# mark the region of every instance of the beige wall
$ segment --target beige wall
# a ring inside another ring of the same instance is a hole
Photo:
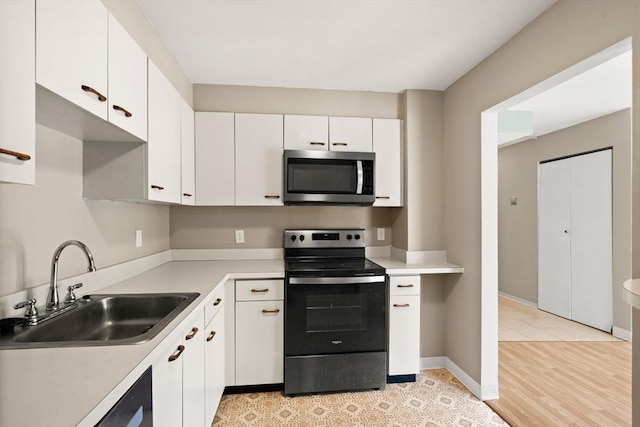
[[[481,199],[480,116],[481,112],[507,99],[629,36],[634,36],[634,107],[633,128],[634,184],[640,179],[640,149],[638,112],[640,112],[639,78],[640,0],[591,0],[587,1],[560,0],[488,58],[447,89],[444,95],[444,243],[450,261],[464,266],[466,272],[460,276],[449,276],[445,279],[444,296],[446,303],[446,355],[455,363],[482,385],[481,304],[482,291],[481,274]],[[639,249],[640,194],[634,185],[633,232],[635,249]],[[640,271],[640,256],[633,256],[635,277]],[[486,377],[485,382],[494,380]]]
[[[86,200],[82,198],[82,141],[41,126],[36,127],[36,186],[9,184],[0,184],[0,296],[9,294],[49,282],[51,257],[57,246],[65,240],[76,239],[86,243],[94,255],[97,268],[101,268],[169,249],[169,208],[151,205]],[[86,260],[78,248],[69,248],[62,254],[59,273],[61,278],[86,272]],[[135,248],[135,229],[143,229],[143,248]]]
[[[162,40],[157,32],[139,7],[135,0],[101,0],[110,12],[134,39],[147,55],[156,65],[175,87],[185,100],[192,106],[193,94],[193,85],[181,67]]]
[[[443,290],[443,275],[421,275],[421,320],[420,324],[421,332],[420,353],[421,357],[440,357],[445,355],[445,339],[446,335],[445,322],[445,308]]]
[[[631,146],[631,110],[625,110],[531,140],[500,149],[498,153],[498,168],[499,183],[498,198],[499,220],[499,291],[537,303],[537,271],[538,257],[537,234],[537,184],[539,162],[607,147],[613,147],[612,160],[613,186],[613,273],[613,325],[628,331],[631,327],[630,308],[622,297],[622,283],[631,277],[631,170],[630,166]],[[518,197],[518,205],[510,205],[510,197]]]

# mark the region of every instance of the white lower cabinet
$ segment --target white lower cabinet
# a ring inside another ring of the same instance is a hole
[[[420,276],[398,276],[390,278],[389,338],[388,375],[409,375],[418,374],[420,369]]]
[[[184,350],[183,356],[182,401],[182,425],[185,427],[205,426],[205,400],[203,391],[205,390],[205,345],[204,310],[200,310],[197,316],[182,330]]]
[[[205,340],[204,348],[205,374],[204,378],[205,384],[204,403],[205,425],[211,425],[217,411],[225,386],[225,322],[224,305],[215,315],[211,321],[206,327],[204,336]]]
[[[181,356],[185,349],[182,343],[183,342],[182,331],[178,330],[171,335],[157,352],[157,357],[152,366],[153,419],[153,425],[156,427],[172,427],[181,426],[183,422],[183,387],[182,383],[183,377],[183,359]]]
[[[263,300],[255,300],[260,295],[270,293],[253,292],[252,300],[238,300],[238,287],[247,287],[260,291],[264,289],[265,282],[274,282],[257,280],[253,281],[236,280],[235,326],[235,349],[236,363],[235,382],[237,386],[283,383],[283,372],[284,354],[283,350],[284,304],[281,296],[283,292],[273,292],[274,297],[265,296]],[[278,286],[283,288],[283,281],[278,279]]]

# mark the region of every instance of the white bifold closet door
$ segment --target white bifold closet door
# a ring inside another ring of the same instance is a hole
[[[538,308],[605,331],[610,332],[612,324],[612,191],[611,150],[606,150],[544,163],[539,165],[538,212]]]

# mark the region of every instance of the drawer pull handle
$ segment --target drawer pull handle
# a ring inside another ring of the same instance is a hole
[[[222,299],[220,298],[218,298],[214,301],[213,306],[215,306],[219,305],[222,301]]]
[[[407,303],[404,304],[393,304],[394,308],[395,307],[401,308],[408,307],[411,305]]]
[[[188,335],[186,335],[185,339],[188,340],[192,339],[196,335],[199,330],[197,327],[193,327],[191,331]]]
[[[206,339],[207,342],[209,342],[215,337],[216,333],[216,331],[211,331],[211,332]]]
[[[125,117],[129,118],[132,117],[132,113],[122,107],[117,105],[113,105],[113,109],[117,111],[120,111],[124,113]]]
[[[386,200],[390,199],[390,196],[377,196],[374,198],[379,199],[384,199]]]
[[[267,288],[263,289],[251,289],[251,293],[266,293],[270,290]]]
[[[347,146],[348,144],[349,143],[341,142],[335,142],[337,143],[332,143],[333,146]]]
[[[323,142],[310,142],[309,144],[312,145],[323,146],[327,145]]]
[[[83,91],[91,93],[97,96],[97,97],[100,102],[104,102],[108,99],[106,97],[96,90],[90,87],[91,86],[81,85],[81,88]]]
[[[262,313],[265,314],[276,314],[280,312],[280,310],[278,309],[274,309],[270,310],[266,309],[262,309]]]
[[[183,193],[183,196],[186,197],[191,197],[194,195],[187,193]]]
[[[8,155],[13,156],[17,159],[22,161],[26,161],[31,159],[31,156],[27,154],[14,151],[2,148],[0,148],[0,153]]]
[[[267,199],[278,199],[281,197],[278,195],[265,195],[264,198]]]
[[[166,188],[161,186],[155,185],[151,185],[151,187],[152,189],[163,190]]]
[[[396,286],[399,288],[411,288],[415,285],[411,284],[400,284]]]
[[[175,353],[169,356],[168,361],[171,362],[177,360],[185,349],[185,346],[183,345],[179,345]]]

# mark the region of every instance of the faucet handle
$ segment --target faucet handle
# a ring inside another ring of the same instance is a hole
[[[27,325],[32,326],[37,324],[38,318],[38,312],[35,306],[36,302],[36,299],[29,299],[31,300],[24,301],[19,303],[14,306],[14,309],[18,309],[22,308],[27,307],[25,314],[25,321]]]
[[[65,298],[65,302],[69,303],[74,302],[76,301],[76,297],[74,291],[74,290],[82,287],[84,283],[78,283],[67,287],[68,293]]]

